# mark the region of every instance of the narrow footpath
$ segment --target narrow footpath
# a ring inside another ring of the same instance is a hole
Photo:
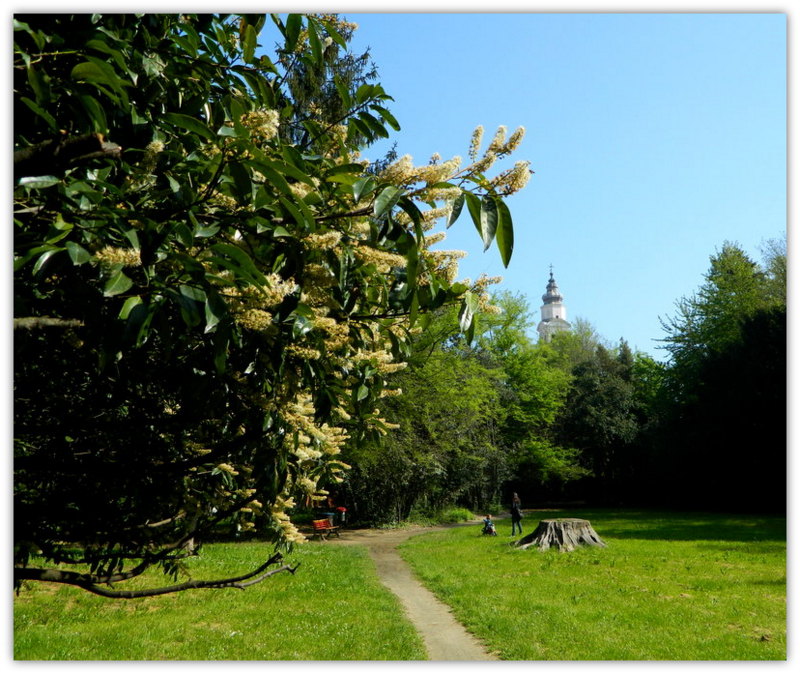
[[[415,535],[446,528],[447,527],[416,527],[394,530],[345,530],[340,539],[331,539],[330,543],[348,545],[365,545],[375,563],[380,581],[399,598],[410,620],[423,638],[429,660],[442,661],[493,661],[499,659],[486,651],[479,641],[466,630],[453,616],[448,606],[438,599],[414,577],[410,567],[401,557],[396,548],[402,542]]]

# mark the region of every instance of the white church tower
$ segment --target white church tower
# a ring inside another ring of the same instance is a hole
[[[542,297],[543,303],[541,310],[541,321],[536,328],[540,337],[540,341],[549,342],[554,334],[561,331],[568,331],[571,327],[569,322],[566,319],[566,309],[563,303],[563,297],[560,292],[556,282],[554,278],[551,264],[550,277],[546,287],[546,292]]]

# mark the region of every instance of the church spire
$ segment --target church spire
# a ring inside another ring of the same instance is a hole
[[[571,326],[566,320],[566,308],[563,302],[563,297],[554,278],[552,263],[550,266],[550,276],[546,286],[546,290],[542,298],[543,304],[541,308],[541,313],[542,319],[537,328],[541,341],[549,342],[553,334],[560,331],[568,331]]]

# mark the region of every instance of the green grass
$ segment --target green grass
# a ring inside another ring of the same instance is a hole
[[[197,590],[151,598],[131,600],[108,600],[75,588],[37,582],[14,599],[14,659],[19,660],[412,660],[425,658],[424,646],[412,626],[403,616],[398,600],[377,581],[373,564],[363,548],[309,542],[286,559],[291,563],[302,562],[296,574],[281,573],[245,590]],[[215,578],[256,568],[272,550],[268,545],[255,543],[213,544],[204,548],[199,559],[191,560],[194,578]],[[163,584],[163,576],[150,577],[148,586]]]
[[[531,533],[540,519],[557,516],[588,518],[608,548],[582,548],[571,553],[522,551],[510,548],[510,520],[498,520],[498,538],[479,536],[480,525],[415,536],[400,547],[404,558],[412,564],[418,577],[447,604],[467,627],[505,660],[781,660],[786,658],[786,531],[784,518],[610,511],[597,511],[528,513],[523,522],[526,533]]]

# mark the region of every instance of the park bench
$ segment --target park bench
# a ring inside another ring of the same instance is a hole
[[[339,538],[339,527],[331,524],[328,519],[312,520],[312,534],[311,538],[319,537],[322,540],[330,537],[331,534],[335,534]]]

